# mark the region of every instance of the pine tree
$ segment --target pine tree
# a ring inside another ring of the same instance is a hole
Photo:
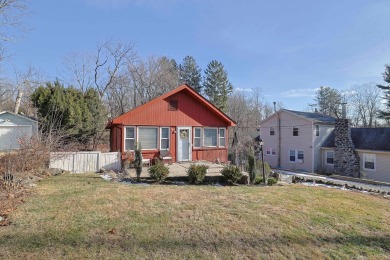
[[[227,101],[229,96],[232,92],[233,88],[232,84],[228,81],[228,75],[222,63],[218,61],[214,60],[209,63],[205,72],[204,82],[203,85],[204,91],[209,101],[222,111],[226,111]]]
[[[319,90],[316,93],[314,100],[317,103],[315,104],[318,109],[318,112],[322,114],[331,116],[340,117],[341,114],[340,105],[342,101],[342,97],[338,90],[328,87],[321,86]]]
[[[181,84],[187,84],[199,93],[201,93],[202,89],[201,80],[201,70],[199,66],[197,64],[195,59],[191,56],[186,56],[183,60],[182,64],[179,65],[180,76],[180,80]]]
[[[390,119],[390,64],[386,64],[388,65],[385,65],[385,72],[383,73],[383,77],[385,82],[389,84],[387,85],[376,85],[384,91],[384,98],[386,102],[385,104],[387,108],[384,110],[380,111],[380,117],[386,119]]]

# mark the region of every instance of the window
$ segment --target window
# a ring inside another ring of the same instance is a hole
[[[216,147],[217,145],[217,128],[204,128],[204,146],[207,147]]]
[[[319,136],[319,125],[316,125],[315,128],[315,132],[316,130],[315,135],[318,136]]]
[[[138,142],[142,143],[141,144],[142,149],[149,150],[158,149],[157,145],[158,135],[158,128],[150,127],[142,127],[138,128]]]
[[[363,154],[363,165],[364,169],[369,170],[375,170],[376,155],[374,154]]]
[[[170,111],[177,111],[178,109],[178,100],[169,100],[169,104],[168,109]]]
[[[298,159],[298,163],[299,162],[303,163],[304,157],[304,151],[298,151],[298,157],[297,155]]]
[[[296,157],[295,150],[290,150],[289,153],[289,161],[292,162],[296,162]]]
[[[332,151],[326,151],[326,164],[329,164],[333,165],[334,163],[334,152]]]
[[[194,147],[196,148],[200,148],[202,145],[202,137],[201,132],[202,134],[201,128],[195,128],[194,131]]]
[[[125,127],[125,149],[126,151],[130,150],[134,150],[135,148],[135,127]]]
[[[225,147],[226,143],[225,130],[224,128],[220,128],[219,131],[219,146],[221,147]]]
[[[276,151],[275,148],[273,148],[269,147],[266,152],[267,155],[270,155],[275,156],[276,155]]]
[[[293,136],[298,136],[299,134],[299,127],[297,126],[293,126]]]
[[[270,126],[270,130],[269,128],[270,132],[269,130],[270,137],[271,136],[275,135],[275,127],[274,126]]]
[[[169,142],[169,138],[170,128],[166,127],[162,127],[161,129],[160,136],[160,149],[163,150],[169,150],[170,143]]]

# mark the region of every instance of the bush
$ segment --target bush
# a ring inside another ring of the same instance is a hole
[[[271,186],[277,183],[279,181],[275,178],[271,177],[270,178],[269,177],[267,181],[268,185],[270,185]]]
[[[254,184],[263,184],[263,178],[260,176],[256,176],[255,181],[254,179]]]
[[[164,181],[169,174],[169,170],[168,167],[166,167],[162,161],[157,161],[156,164],[149,167],[148,171],[151,178],[159,182]]]
[[[272,171],[268,163],[266,162],[264,162],[264,167],[266,179],[272,172]],[[256,168],[258,171],[258,172],[262,177],[262,169],[263,171],[262,165],[262,161],[260,160],[259,159],[256,163]]]
[[[230,166],[225,166],[221,171],[221,173],[225,179],[227,183],[232,184],[237,183],[237,181],[241,179],[243,175],[242,174],[240,171],[240,169],[234,165],[228,165]]]
[[[207,172],[207,169],[210,167],[206,165],[201,165],[191,164],[187,172],[189,180],[190,183],[199,184],[203,183],[204,180]]]

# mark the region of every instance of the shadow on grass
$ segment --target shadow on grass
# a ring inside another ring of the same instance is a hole
[[[345,247],[355,250],[363,248],[363,247],[372,249],[373,254],[390,254],[390,236],[371,236],[357,235],[335,236],[318,236],[311,238],[302,238],[294,239],[282,237],[265,238],[261,237],[243,237],[237,236],[224,239],[215,238],[205,239],[193,238],[195,239],[172,239],[168,237],[149,239],[135,239],[123,233],[116,235],[98,235],[89,238],[83,236],[76,231],[76,233],[65,233],[60,236],[51,234],[27,235],[9,234],[3,237],[0,241],[0,250],[6,249],[9,252],[28,251],[35,252],[40,249],[47,247],[54,248],[60,250],[64,248],[73,247],[75,250],[84,248],[99,247],[97,248],[115,249],[119,251],[128,251],[138,249],[142,249],[151,252],[160,250],[176,252],[181,252],[181,250],[203,250],[206,248],[212,251],[221,251],[225,249],[233,250],[241,250],[240,247],[249,247],[260,253],[270,253],[269,248],[282,250],[290,246],[298,246],[302,248],[315,248],[320,247],[324,250],[331,249],[336,250]]]

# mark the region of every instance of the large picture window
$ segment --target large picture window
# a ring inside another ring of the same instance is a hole
[[[158,149],[158,128],[150,127],[139,127],[138,130],[138,142],[142,143],[141,144],[142,149],[147,150],[151,150]]]
[[[160,138],[161,143],[160,144],[160,149],[163,150],[169,150],[170,144],[169,134],[170,132],[170,128],[166,127],[162,127],[161,129]]]
[[[135,148],[135,127],[125,127],[125,150],[127,151],[136,149]]]
[[[220,128],[219,131],[219,146],[221,147],[225,147],[226,143],[226,135],[225,137],[226,132],[224,128]]]
[[[364,169],[369,170],[375,170],[376,159],[376,155],[374,154],[363,154],[363,165]]]
[[[215,147],[217,146],[218,130],[217,128],[204,128],[204,146],[207,147]]]

